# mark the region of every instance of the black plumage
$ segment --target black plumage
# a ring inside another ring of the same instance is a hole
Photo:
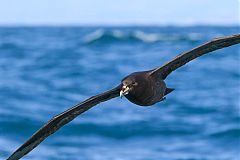
[[[198,57],[210,52],[226,47],[240,43],[240,34],[231,36],[220,38],[206,43],[189,51],[185,53],[181,54],[169,62],[160,67],[148,71],[138,72],[133,73],[126,77],[122,80],[120,85],[113,89],[104,93],[94,96],[79,104],[65,111],[51,119],[50,121],[41,128],[29,139],[6,160],[17,160],[24,156],[32,150],[44,140],[49,136],[54,133],[60,128],[71,121],[79,115],[94,106],[100,103],[119,96],[124,96],[130,101],[138,105],[143,106],[150,106],[154,104],[163,100],[167,94],[171,93],[175,89],[167,88],[167,87],[164,81],[169,74],[173,71],[182,66],[188,62]]]
[[[122,91],[123,93],[121,94],[126,94],[125,97],[131,102],[141,106],[150,106],[154,104],[163,100],[165,95],[173,91],[173,89],[167,88],[165,82],[161,79],[157,77],[151,76],[151,71],[146,71],[142,72],[136,72],[131,74],[122,80],[122,85],[127,87],[124,88],[129,88],[126,92]]]

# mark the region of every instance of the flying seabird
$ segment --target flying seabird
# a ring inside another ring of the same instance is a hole
[[[172,60],[165,64],[160,67],[151,70],[133,73],[127,76],[122,80],[120,85],[111,90],[105,92],[92,97],[77,105],[61,113],[53,118],[48,122],[34,134],[6,160],[17,160],[21,158],[32,150],[37,146],[44,140],[49,136],[81,114],[96,105],[100,103],[111,99],[120,96],[120,97],[124,96],[130,101],[135,104],[142,106],[150,106],[154,104],[164,100],[166,95],[175,90],[167,87],[164,81],[171,72],[184,65],[188,62],[207,53],[223,48],[240,43],[240,33],[235,35],[226,37],[219,38],[208,42],[189,51],[179,55]]]

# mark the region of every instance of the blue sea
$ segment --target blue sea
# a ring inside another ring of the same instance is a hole
[[[5,159],[33,134],[37,130],[54,116],[94,95],[101,93],[118,85],[123,77],[133,72],[152,69],[161,65],[180,54],[217,37],[239,33],[239,27],[208,26],[180,27],[169,26],[163,27],[112,27],[92,26],[90,27],[0,27],[0,159]],[[23,159],[28,160],[240,160],[240,61],[239,44],[225,49],[219,50],[199,58],[172,73],[166,80],[167,85],[176,90],[167,96],[166,100],[150,107],[140,107],[131,103],[125,98],[116,98],[100,104],[86,112],[48,138]]]

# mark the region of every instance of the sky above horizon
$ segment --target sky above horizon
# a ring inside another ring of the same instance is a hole
[[[220,0],[216,1],[208,0],[167,0],[169,1],[161,0],[123,0],[119,1],[107,0],[50,0],[52,1],[46,0],[0,0],[0,25],[76,25],[240,25],[239,14],[240,0]]]

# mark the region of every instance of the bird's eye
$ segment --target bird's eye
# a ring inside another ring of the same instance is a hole
[[[137,82],[133,82],[132,85],[136,86],[137,84]]]

